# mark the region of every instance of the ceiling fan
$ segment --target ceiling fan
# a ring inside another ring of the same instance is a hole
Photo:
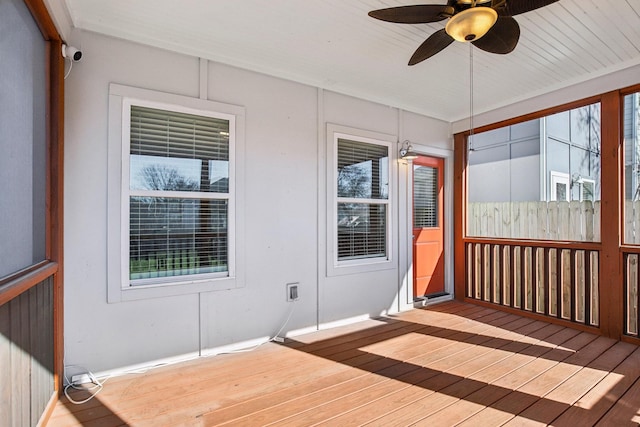
[[[408,65],[414,65],[427,59],[441,51],[448,46],[455,40],[463,42],[470,42],[475,46],[487,52],[499,54],[507,54],[515,49],[520,35],[520,28],[513,16],[527,12],[552,4],[559,0],[448,0],[446,5],[413,5],[388,8],[370,11],[368,15],[379,20],[395,23],[416,24],[436,22],[448,19],[446,27],[437,31],[430,36],[420,45],[411,58]]]

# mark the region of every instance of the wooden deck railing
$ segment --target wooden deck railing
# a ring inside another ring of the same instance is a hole
[[[467,278],[467,298],[493,303],[591,326],[599,326],[598,276],[599,272],[599,243],[563,243],[562,240],[598,240],[600,236],[600,203],[582,202],[525,202],[503,203],[470,203],[468,228],[469,238],[465,239]],[[640,220],[640,201],[624,200],[624,242],[621,250],[623,285],[623,335],[640,340],[640,246]],[[529,241],[534,239],[549,239],[547,242]],[[559,282],[557,271],[561,272]]]
[[[514,241],[465,238],[466,292],[467,299],[487,302],[523,311],[564,320],[592,327],[599,326],[599,245],[586,243],[541,242]]]
[[[55,375],[54,316],[55,307],[54,292],[54,275],[58,270],[57,263],[43,262],[36,268],[11,280],[0,282],[0,382],[4,395],[0,402],[1,425],[12,425],[21,426],[36,425],[47,408],[53,409],[51,403],[56,393]]]

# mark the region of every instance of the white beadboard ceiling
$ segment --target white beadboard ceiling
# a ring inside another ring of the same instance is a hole
[[[425,3],[446,4],[445,0],[423,1],[383,0],[64,0],[73,24],[77,28],[184,53],[370,100],[452,122],[469,116],[470,45],[456,42],[432,58],[412,67],[406,65],[413,52],[430,34],[443,27],[444,23],[405,25],[382,22],[366,16],[368,11],[387,7]],[[474,92],[474,113],[484,112],[626,68],[640,64],[640,0],[561,0],[549,6],[515,17],[521,27],[520,42],[513,53],[506,55],[495,55],[473,48]]]

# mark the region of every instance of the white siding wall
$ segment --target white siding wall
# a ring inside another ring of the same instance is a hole
[[[276,332],[287,316],[290,304],[285,301],[285,283],[300,282],[300,298],[286,330],[313,329],[324,323],[406,309],[410,305],[406,276],[408,238],[397,230],[407,228],[407,168],[399,164],[398,186],[399,204],[393,207],[394,269],[372,273],[326,277],[326,258],[327,207],[326,196],[325,133],[327,123],[395,135],[401,140],[408,139],[425,152],[451,153],[450,124],[377,104],[211,62],[207,66],[208,99],[245,107],[246,121],[244,181],[245,242],[237,242],[244,247],[245,264],[237,267],[244,270],[245,286],[239,289],[107,304],[107,136],[109,83],[114,83],[193,97],[200,96],[200,59],[87,33],[82,36],[83,61],[75,65],[66,83],[65,164],[65,363],[82,365],[96,373],[264,338]]]

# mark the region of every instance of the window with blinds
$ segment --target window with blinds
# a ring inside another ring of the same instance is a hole
[[[129,277],[132,286],[157,282],[170,282],[172,278],[194,275],[227,275],[229,258],[228,225],[230,194],[230,123],[228,119],[151,108],[131,104],[129,151]]]
[[[414,165],[414,186],[413,190],[414,212],[414,228],[429,228],[438,226],[438,169],[433,167],[418,165]]]
[[[371,143],[337,138],[337,206],[337,257],[339,261],[366,258],[387,257],[388,245],[387,241],[389,184],[389,159],[388,146]]]

